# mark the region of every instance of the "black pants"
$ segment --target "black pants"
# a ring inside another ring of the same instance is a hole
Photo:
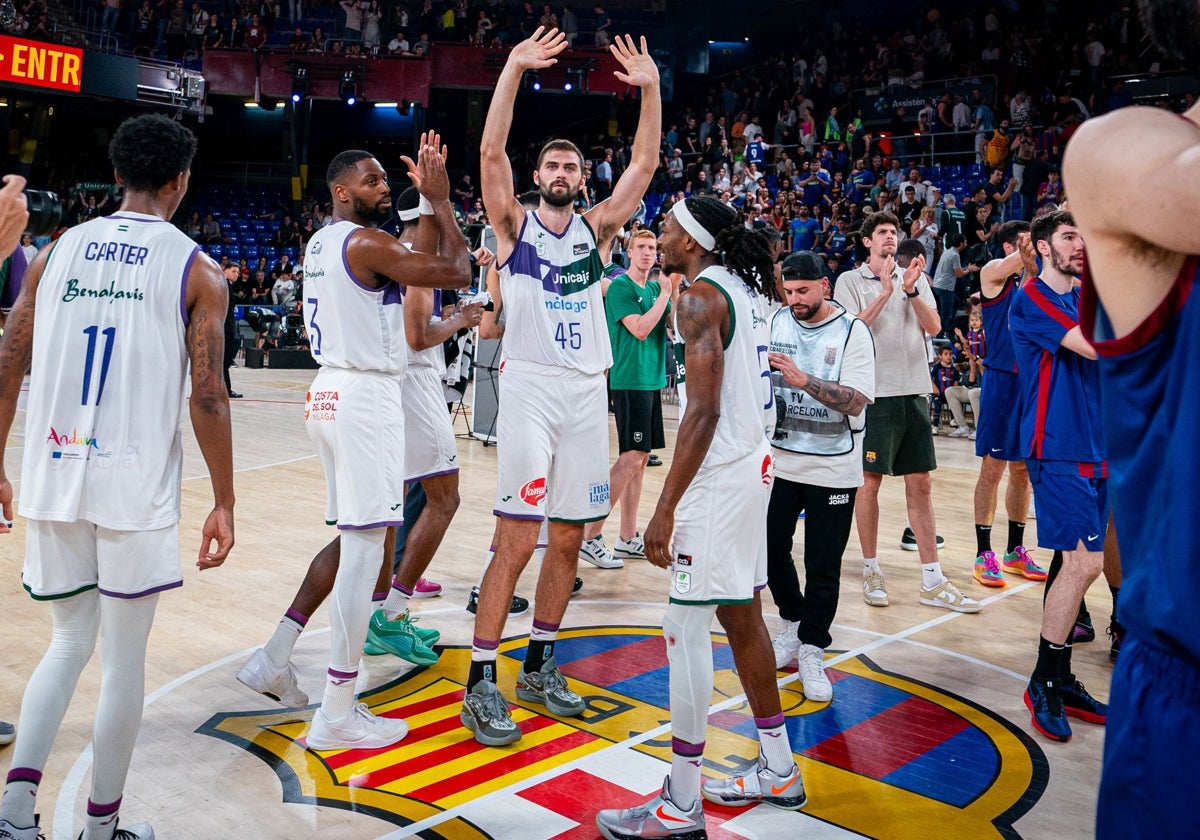
[[[239,349],[237,335],[226,332],[224,346],[224,379],[227,391],[232,392],[232,385],[229,370],[234,363]]]
[[[853,517],[856,488],[830,488],[798,483],[776,477],[772,490],[767,519],[768,585],[783,619],[800,622],[798,633],[800,642],[825,649],[833,642],[829,632],[835,616],[838,601],[842,557],[847,544]],[[805,572],[805,588],[801,589],[792,555],[793,538],[800,511],[805,512],[804,560]]]

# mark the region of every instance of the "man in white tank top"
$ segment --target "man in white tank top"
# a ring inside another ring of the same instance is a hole
[[[189,129],[159,114],[128,119],[114,134],[109,151],[125,195],[118,212],[70,229],[33,260],[0,351],[0,448],[9,434],[23,377],[32,357],[20,507],[29,524],[22,582],[35,600],[50,601],[54,631],[49,648],[27,684],[17,740],[0,810],[0,837],[36,840],[35,797],[52,744],[98,634],[103,636],[102,676],[93,747],[95,762],[82,839],[136,840],[155,837],[147,823],[118,828],[118,811],[141,717],[146,647],[159,592],[182,585],[178,554],[182,457],[181,426],[190,361],[192,426],[211,475],[215,506],[204,524],[197,565],[201,570],[221,565],[232,547],[234,494],[228,397],[222,376],[227,285],[217,265],[169,221],[186,194],[196,141]],[[0,500],[8,519],[12,496],[0,449]]]
[[[759,591],[767,585],[766,515],[773,473],[769,439],[774,427],[775,406],[767,355],[770,340],[768,296],[775,280],[769,240],[741,224],[735,211],[714,199],[692,197],[676,204],[662,226],[660,241],[664,272],[679,272],[693,281],[678,299],[677,324],[686,347],[688,401],[680,422],[675,452],[663,491],[644,536],[648,561],[671,572],[670,600],[662,624],[669,660],[672,766],[660,794],[642,807],[598,812],[596,825],[607,840],[705,836],[702,796],[718,804],[737,807],[763,803],[792,811],[806,803],[803,783],[791,749],[780,702],[770,638],[763,620]],[[758,730],[761,754],[755,767],[735,778],[701,782],[706,726],[714,676],[710,627],[715,615],[724,627]]]
[[[586,709],[583,700],[568,688],[554,661],[554,644],[574,583],[584,524],[608,514],[608,423],[604,371],[612,361],[601,290],[603,267],[598,244],[609,242],[636,210],[656,167],[661,115],[658,71],[643,39],[639,47],[627,36],[609,48],[624,70],[616,78],[641,90],[640,120],[629,165],[608,199],[577,217],[572,208],[584,181],[582,153],[569,141],[553,140],[542,149],[534,179],[542,196],[538,210],[526,212],[514,197],[512,172],[506,150],[514,103],[523,72],[551,66],[567,44],[562,32],[540,29],[511,51],[496,86],[481,141],[482,194],[496,234],[501,280],[496,305],[506,311],[504,382],[498,416],[497,550],[483,580],[477,609],[472,660],[461,719],[481,744],[504,745],[521,736],[496,685],[497,649],[519,575],[533,554],[542,521],[549,518],[548,547],[540,572],[536,607],[528,651],[516,688],[519,698],[545,705],[553,714],[574,716]]]
[[[415,253],[377,227],[392,216],[391,188],[382,165],[366,151],[352,150],[338,154],[328,167],[327,182],[334,199],[334,220],[309,240],[304,263],[304,309],[313,358],[322,366],[306,399],[306,424],[324,468],[327,485],[326,521],[337,525],[340,535],[315,558],[299,593],[270,641],[239,670],[238,680],[290,706],[305,700],[289,660],[292,648],[311,613],[327,591],[327,574],[336,567],[331,604],[331,655],[322,705],[315,715],[306,742],[311,749],[376,749],[398,742],[408,731],[404,720],[373,716],[364,704],[355,704],[355,682],[374,604],[372,596],[383,562],[391,563],[384,544],[390,529],[401,523],[405,469],[405,424],[400,385],[408,363],[401,286],[464,287],[470,284],[470,258],[449,202],[449,184],[439,135],[428,131],[421,139],[417,163],[405,158],[409,176],[424,198],[439,239],[436,253]]]

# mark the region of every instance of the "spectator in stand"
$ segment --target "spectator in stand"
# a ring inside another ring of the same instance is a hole
[[[682,150],[676,147],[667,163],[667,169],[670,188],[673,191],[681,190],[684,185],[684,164],[682,158]]]
[[[972,128],[972,112],[962,95],[955,95],[952,116],[952,129],[955,133],[954,149],[958,152],[966,151],[971,147],[968,133]]]
[[[476,198],[476,189],[469,174],[465,172],[455,190],[455,195],[465,214],[472,206]]]
[[[364,46],[368,51],[372,51],[380,45],[380,23],[383,16],[383,11],[377,0],[371,0],[362,13],[363,25],[363,34],[362,38]]]
[[[267,37],[267,31],[257,14],[252,14],[250,23],[246,29],[244,39],[244,46],[251,51],[256,53],[265,45]]]
[[[914,225],[918,220],[924,206],[922,202],[918,201],[914,185],[905,183],[900,191],[901,201],[896,210],[896,214],[899,218],[901,225],[900,230],[902,235],[910,235]]]
[[[344,17],[342,38],[348,42],[353,41],[361,41],[362,37],[363,15],[363,9],[360,0],[340,0],[339,5],[343,9]]]
[[[975,163],[983,163],[985,159],[985,146],[995,128],[995,116],[986,99],[980,98],[976,103],[972,115],[972,129],[975,133]]]
[[[841,137],[841,131],[837,116],[838,111],[836,106],[832,106],[824,124],[821,139],[827,142],[833,141],[835,142]]]
[[[595,32],[594,43],[596,47],[608,47],[611,42],[611,36],[609,31],[612,26],[612,22],[611,18],[600,5],[596,4],[593,9],[595,17]]]
[[[326,48],[326,35],[320,27],[316,27],[312,33],[311,40],[309,47],[309,53],[324,53]]]
[[[222,232],[219,224],[211,213],[205,215],[205,218],[201,230],[201,239],[204,244],[215,244],[222,242]]]
[[[939,229],[936,223],[934,206],[922,205],[917,219],[911,224],[909,236],[921,242],[925,250],[927,270],[936,264],[934,260]]]
[[[1013,163],[1013,177],[1017,183],[1016,190],[1022,197],[1024,205],[1026,193],[1023,189],[1023,175],[1028,164],[1034,159],[1036,150],[1033,133],[1033,126],[1025,121],[1021,130],[1013,139],[1009,150],[1011,154]]]
[[[574,48],[579,33],[577,16],[572,12],[569,6],[564,5],[561,20],[561,29],[565,36],[569,48]]]
[[[165,31],[167,47],[167,58],[178,61],[182,58],[186,42],[188,15],[184,7],[183,0],[176,0],[171,10]]]
[[[205,29],[202,47],[205,51],[222,47],[226,45],[225,40],[225,32],[218,15],[215,13],[210,16]]]
[[[389,55],[411,55],[411,47],[406,35],[401,31],[397,31],[387,45]]]
[[[611,195],[614,178],[612,164],[613,154],[612,149],[605,150],[605,156],[595,168],[595,199],[597,203],[606,199]]]
[[[1002,209],[1010,200],[1019,183],[1015,177],[1009,179],[1008,183],[1002,188],[1004,173],[1003,169],[998,166],[991,170],[988,180],[981,186],[988,201],[992,203],[992,211],[998,216],[1004,215]],[[998,217],[992,221],[1001,221]]]
[[[297,288],[293,272],[285,269],[278,277],[273,284],[271,292],[271,299],[274,306],[279,306],[288,309],[295,304],[297,293]]]
[[[202,8],[198,2],[193,2],[191,9],[187,47],[190,51],[198,52],[202,49],[209,20],[209,13]]]
[[[968,274],[980,270],[973,263],[963,267],[961,262],[963,253],[967,245],[967,238],[961,233],[956,233],[950,237],[939,261],[933,279],[932,288],[937,304],[937,309],[941,327],[938,337],[948,338],[958,306],[957,289],[960,280]]]
[[[974,203],[972,208],[974,212],[968,215],[966,236],[968,241],[968,247],[967,258],[974,264],[982,265],[990,259],[993,238],[1000,227],[1000,222],[991,220],[993,204],[986,200],[981,200]]]
[[[821,234],[821,225],[811,214],[808,206],[801,204],[798,209],[796,217],[791,221],[788,229],[792,253],[815,250]]]

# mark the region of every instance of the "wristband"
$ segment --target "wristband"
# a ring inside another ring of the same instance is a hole
[[[920,296],[920,291],[915,289],[911,292],[904,292],[905,296],[910,299],[915,298]]]
[[[435,211],[430,201],[423,195],[421,195],[419,201],[418,210],[419,208],[419,215],[426,216],[431,216],[435,215]]]

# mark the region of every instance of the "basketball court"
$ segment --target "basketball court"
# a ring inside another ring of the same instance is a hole
[[[303,425],[304,396],[315,371],[234,369],[233,382],[246,399],[232,401],[237,500],[235,548],[223,569],[196,572],[200,527],[212,504],[203,460],[187,426],[181,537],[186,586],[161,596],[147,663],[145,714],[121,811],[127,822],[149,821],[164,840],[324,838],[487,838],[525,840],[596,838],[595,811],[640,804],[660,788],[670,760],[666,649],[660,636],[668,573],[635,560],[614,571],[579,563],[584,586],[567,611],[555,658],[589,707],[580,719],[556,719],[539,706],[513,705],[524,739],[504,749],[480,747],[457,720],[470,656],[473,617],[463,609],[492,537],[496,450],[465,437],[467,416],[458,417],[462,507],[427,575],[445,587],[441,598],[410,602],[414,615],[442,632],[439,664],[422,670],[390,656],[364,657],[359,697],[375,711],[399,714],[412,726],[406,739],[386,750],[313,753],[303,742],[314,709],[286,710],[240,685],[233,676],[244,660],[271,635],[313,556],[336,532],[323,524],[325,480]],[[905,521],[902,479],[885,479],[880,498],[880,561],[888,579],[891,607],[869,608],[861,596],[861,556],[854,531],[845,556],[840,604],[827,663],[836,696],[831,704],[805,702],[793,670],[778,674],[787,724],[807,786],[808,805],[794,814],[762,806],[739,811],[705,804],[710,838],[1080,838],[1092,835],[1104,729],[1075,721],[1071,743],[1055,744],[1035,734],[1021,696],[1036,654],[1043,585],[1010,576],[1007,589],[987,590],[970,577],[974,550],[972,499],[978,464],[971,441],[938,437],[934,495],[945,572],[968,594],[985,600],[982,614],[965,615],[919,605],[920,568],[916,554],[898,548]],[[38,802],[48,839],[71,840],[82,823],[91,763],[90,729],[99,683],[98,660],[86,669],[48,764]],[[26,524],[19,518],[13,534],[0,538],[0,558],[8,584],[0,592],[7,641],[0,686],[0,719],[16,721],[24,684],[49,640],[49,608],[28,598],[18,582]],[[739,773],[757,754],[757,736],[723,636],[713,633],[717,685],[710,712],[705,774]],[[319,703],[328,655],[327,612],[321,609],[295,647],[301,686]],[[1076,648],[1073,660],[1078,677],[1105,700],[1111,667],[1104,636]],[[508,621],[500,651],[499,686],[510,699],[533,612]],[[640,521],[644,527],[670,465],[678,407],[667,405],[666,467],[647,469]],[[21,410],[9,441],[7,472],[19,478],[21,445],[44,432],[25,429]],[[1111,602],[1101,579],[1089,602],[1100,630]],[[780,624],[767,591],[763,606],[772,635]],[[529,569],[517,591],[532,598],[536,573]],[[1002,541],[1006,523],[1002,500],[995,534]],[[8,771],[13,750],[0,748],[0,769]],[[1036,520],[1031,520],[1025,542],[1036,545]],[[616,535],[615,517],[605,529],[610,546]]]

